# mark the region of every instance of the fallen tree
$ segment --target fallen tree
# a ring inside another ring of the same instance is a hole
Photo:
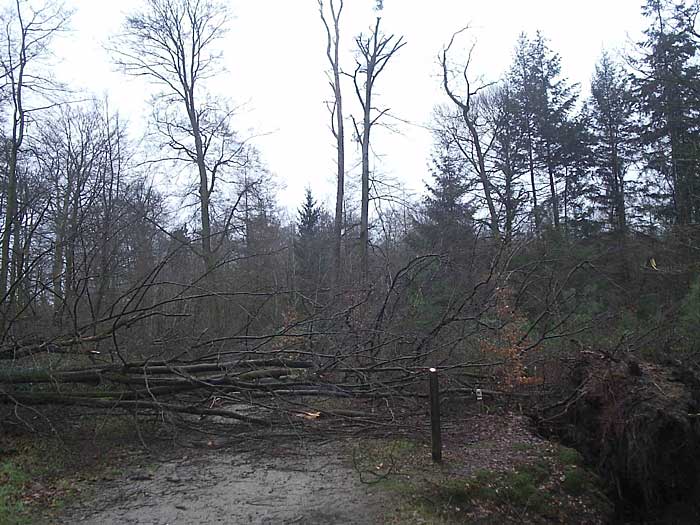
[[[183,285],[155,281],[161,269],[154,269],[142,282],[120,296],[102,317],[83,316],[84,322],[73,326],[69,334],[36,329],[30,336],[18,330],[7,334],[0,347],[0,406],[84,406],[107,412],[115,410],[137,413],[216,415],[250,424],[290,422],[300,411],[342,417],[354,412],[351,406],[333,406],[338,400],[376,400],[388,420],[395,420],[390,404],[408,402],[421,411],[425,405],[427,367],[440,369],[443,394],[474,398],[477,387],[485,396],[520,395],[513,387],[528,379],[521,357],[539,342],[529,335],[543,320],[542,314],[524,334],[513,331],[525,321],[513,313],[516,300],[501,287],[509,279],[506,265],[510,252],[501,245],[488,253],[478,270],[472,263],[459,270],[446,256],[427,254],[410,260],[385,281],[341,292],[304,306],[305,295],[293,302],[289,291],[221,292],[202,291],[199,279]],[[239,304],[247,314],[235,322],[226,318],[232,307]],[[558,337],[559,324],[543,329],[541,338]],[[452,275],[456,286],[444,290],[437,279]],[[281,303],[264,315],[262,309],[274,302]],[[496,344],[485,344],[489,337],[495,337]],[[508,337],[497,336],[504,327]]]
[[[148,360],[66,368],[61,360],[38,367],[16,360],[13,367],[0,371],[0,403],[26,407],[55,405],[88,407],[104,411],[122,410],[134,413],[172,413],[219,417],[260,426],[282,421],[292,413],[298,413],[301,407],[327,417],[373,418],[362,411],[330,408],[320,403],[309,404],[304,398],[331,399],[337,398],[374,399],[383,398],[418,399],[424,396],[426,366],[403,363],[403,358],[366,358],[364,366],[348,366],[354,360],[345,356],[303,359],[285,350],[277,352],[281,357],[252,358],[244,353],[239,359],[220,361],[214,358],[199,358],[191,360]],[[465,363],[439,365],[447,394],[473,396],[473,387],[464,380],[478,380],[485,385],[489,380],[488,374],[476,373],[481,369],[500,366],[501,362]],[[488,389],[488,393],[497,394],[496,390]]]

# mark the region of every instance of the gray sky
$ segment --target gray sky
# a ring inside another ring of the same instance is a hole
[[[426,177],[432,140],[428,130],[434,105],[445,101],[440,85],[437,55],[455,31],[469,24],[474,29],[461,41],[464,47],[476,38],[474,73],[495,81],[509,65],[518,35],[523,31],[533,34],[538,28],[550,41],[550,46],[562,56],[563,73],[586,90],[595,64],[604,48],[616,53],[637,39],[642,22],[640,14],[641,0],[430,0],[385,0],[382,14],[384,30],[405,36],[407,44],[387,67],[377,84],[377,105],[391,108],[392,114],[409,124],[390,119],[384,121],[395,125],[393,131],[377,128],[373,135],[376,171],[403,183],[411,191],[421,191]],[[255,143],[283,189],[278,193],[280,207],[294,210],[299,205],[308,184],[319,199],[331,207],[334,196],[334,148],[325,101],[332,97],[326,76],[325,33],[319,19],[317,0],[230,0],[233,17],[227,38],[222,42],[226,71],[211,87],[242,106],[234,126],[245,136],[256,135]],[[108,35],[117,32],[125,14],[141,4],[138,0],[67,0],[67,5],[75,7],[72,35],[55,48],[62,61],[58,76],[97,95],[108,95],[113,109],[118,109],[130,122],[134,130],[143,130],[149,114],[148,87],[115,71],[102,47]],[[375,0],[347,0],[342,25],[345,69],[353,71],[353,37],[373,24],[376,14],[372,9]],[[357,179],[357,145],[351,139],[347,143],[349,178]],[[349,83],[345,88],[346,110],[358,112],[354,94]]]

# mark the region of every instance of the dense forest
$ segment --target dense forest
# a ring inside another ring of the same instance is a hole
[[[472,398],[476,387],[498,402],[524,404],[544,431],[569,441],[597,462],[621,496],[650,507],[697,492],[700,382],[700,5],[697,1],[643,0],[644,36],[627,53],[603,52],[587,87],[574,84],[562,73],[562,58],[543,33],[523,34],[513,45],[512,63],[497,82],[483,83],[473,65],[469,27],[447,36],[438,61],[444,98],[430,122],[434,145],[423,194],[412,199],[381,179],[371,140],[388,113],[375,100],[383,75],[410,42],[383,31],[381,1],[365,33],[355,36],[343,33],[343,0],[318,0],[319,24],[324,29],[328,76],[329,138],[337,148],[336,202],[325,207],[310,187],[292,220],[285,219],[261,153],[237,132],[232,101],[214,95],[207,88],[223,67],[219,43],[234,9],[212,0],[146,0],[105,43],[115,66],[125,75],[145,78],[158,88],[146,140],[138,142],[110,103],[77,94],[54,77],[52,46],[70,24],[70,10],[58,3],[16,0],[2,10],[0,105],[4,154],[0,159],[0,397],[6,425],[23,425],[23,412],[66,406],[158,417],[174,425],[192,415],[225,417],[239,424],[279,427],[302,424],[289,416],[305,405],[322,414],[325,399],[383,400],[383,404],[422,402],[426,366],[439,368],[445,392]],[[685,389],[675,397],[653,398],[672,375]],[[689,466],[677,474],[657,452],[671,441],[676,444],[672,463]],[[175,173],[186,176],[188,186],[175,191],[171,183]],[[343,63],[344,49],[353,47],[355,62]]]

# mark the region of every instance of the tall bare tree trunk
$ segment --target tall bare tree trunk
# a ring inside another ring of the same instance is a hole
[[[331,86],[334,96],[332,119],[333,133],[336,140],[337,154],[337,183],[332,262],[333,268],[333,288],[337,289],[340,285],[342,276],[342,239],[344,220],[344,192],[345,158],[344,121],[342,93],[340,79],[341,73],[339,55],[340,29],[340,19],[344,5],[343,0],[339,0],[337,8],[334,0],[330,0],[330,12],[333,23],[331,29],[325,17],[323,0],[319,0],[319,7],[321,18],[327,33],[327,45],[326,54],[332,70],[332,79]]]
[[[492,194],[492,188],[486,168],[485,158],[481,144],[479,133],[474,123],[468,114],[468,109],[463,108],[463,116],[469,130],[475,149],[477,158],[479,175],[482,185],[483,190],[489,213],[490,221],[489,226],[494,239],[498,239],[500,235],[498,215],[494,202]]]
[[[10,263],[10,247],[14,221],[17,210],[17,178],[16,173],[18,146],[15,139],[17,135],[15,129],[13,129],[13,142],[10,147],[10,156],[8,168],[8,174],[6,203],[6,212],[3,225],[2,244],[0,250],[0,300],[5,302],[3,309],[5,320],[10,309],[11,297],[11,293],[8,297],[8,286]]]
[[[357,96],[361,104],[363,111],[362,131],[355,122],[356,133],[361,144],[362,155],[360,249],[360,267],[361,277],[363,281],[367,280],[369,272],[369,157],[371,128],[388,110],[380,110],[376,116],[372,116],[373,107],[372,100],[374,84],[388,62],[405,44],[402,36],[396,39],[394,35],[384,36],[380,31],[380,24],[381,18],[377,17],[375,25],[372,29],[372,33],[366,38],[361,35],[356,38],[357,47],[362,61],[358,60],[356,69],[353,77]],[[362,90],[358,81],[359,74],[364,75],[364,85]]]
[[[365,96],[363,104],[363,124],[361,142],[361,164],[362,168],[361,179],[361,213],[360,236],[360,266],[361,276],[363,280],[367,279],[369,271],[369,198],[369,151],[371,127],[370,111],[371,113],[372,85],[369,81],[365,83]],[[367,65],[367,72],[368,78],[374,73],[375,61],[373,58]]]
[[[113,40],[111,47],[116,62],[129,74],[148,77],[163,88],[169,98],[160,131],[167,137],[168,145],[174,149],[179,160],[190,163],[197,168],[201,243],[201,257],[206,275],[216,267],[216,254],[222,242],[214,243],[211,221],[211,202],[217,180],[217,169],[231,163],[235,153],[227,154],[218,159],[212,152],[212,140],[217,136],[224,144],[230,111],[213,128],[207,126],[208,114],[216,113],[210,102],[202,103],[197,97],[207,98],[202,93],[201,82],[219,72],[217,64],[221,61],[221,54],[212,51],[215,44],[226,31],[227,7],[225,3],[194,0],[146,0],[144,10],[128,17],[122,34]],[[180,103],[187,116],[187,124],[175,121],[167,111]],[[179,138],[178,133],[186,136],[186,144]]]
[[[56,230],[54,244],[54,255],[52,273],[53,301],[53,321],[55,325],[59,327],[62,325],[63,311],[65,303],[64,298],[63,278],[64,272],[64,257],[65,221],[62,220],[60,224],[56,223]]]
[[[204,263],[204,270],[208,273],[213,270],[215,263],[215,258],[213,253],[211,239],[210,206],[211,188],[205,160],[204,148],[194,98],[194,80],[187,88],[188,97],[186,101],[188,114],[195,144],[196,162],[199,178],[199,188],[201,235],[202,256]]]
[[[54,224],[55,235],[52,274],[52,282],[54,298],[53,301],[53,308],[54,324],[59,327],[62,327],[64,311],[67,305],[66,300],[67,274],[65,265],[66,253],[66,241],[68,230],[68,216],[72,191],[73,178],[70,174],[70,169],[68,169],[66,174],[67,178],[66,183],[66,188],[62,196],[60,185],[58,181],[60,175],[56,173],[56,184],[54,189],[56,196],[59,196]]]

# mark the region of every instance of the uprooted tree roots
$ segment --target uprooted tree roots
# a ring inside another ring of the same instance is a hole
[[[675,363],[656,365],[629,360],[621,361],[586,356],[572,368],[568,377],[570,387],[562,400],[544,409],[539,416],[541,427],[582,450],[592,460],[598,462],[599,469],[619,498],[622,512],[634,511],[660,515],[677,505],[696,505],[693,509],[685,508],[683,512],[697,513],[700,490],[700,370]]]

